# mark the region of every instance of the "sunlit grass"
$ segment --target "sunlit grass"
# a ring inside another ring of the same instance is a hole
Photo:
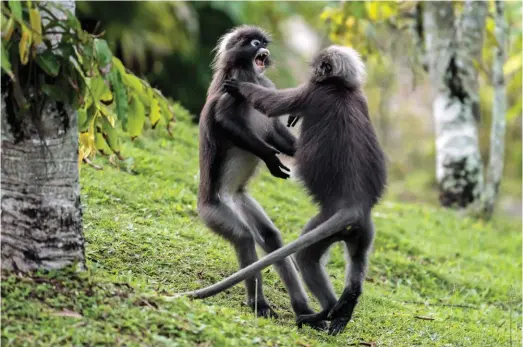
[[[173,139],[162,133],[152,133],[125,144],[123,154],[134,159],[133,173],[110,166],[104,158],[97,158],[96,163],[105,166],[102,171],[83,166],[81,176],[88,272],[74,275],[66,271],[22,277],[2,274],[2,345],[59,345],[272,346],[341,346],[361,342],[376,342],[378,346],[504,346],[521,345],[521,222],[500,219],[488,224],[461,217],[451,212],[426,206],[385,201],[373,212],[377,233],[364,293],[352,321],[341,336],[333,337],[309,329],[297,330],[284,287],[272,267],[263,271],[266,295],[280,315],[278,320],[257,319],[242,303],[245,299],[243,286],[239,285],[215,297],[200,301],[177,300],[165,302],[160,295],[199,288],[217,281],[237,270],[234,252],[227,243],[207,230],[198,219],[195,210],[198,176],[197,128],[182,120],[175,126]],[[316,210],[299,183],[274,179],[262,168],[262,173],[251,185],[251,191],[281,230],[286,242],[292,241]],[[344,262],[341,247],[333,247],[328,267],[338,294],[343,286]]]

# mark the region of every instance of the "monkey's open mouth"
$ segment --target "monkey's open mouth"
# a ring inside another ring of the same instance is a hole
[[[265,67],[265,62],[268,57],[268,53],[264,52],[260,53],[261,54],[256,55],[255,60],[255,64],[259,67]]]

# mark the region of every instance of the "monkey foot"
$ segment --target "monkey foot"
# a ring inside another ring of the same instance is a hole
[[[298,328],[302,328],[303,324],[304,324],[308,325],[314,329],[319,330],[326,330],[327,328],[327,322],[325,321],[328,311],[322,311],[318,313],[304,314],[302,314],[298,316],[296,321]]]
[[[250,304],[250,305],[252,309],[258,317],[269,318],[278,318],[278,314],[273,310],[267,302],[258,302],[257,307],[253,304],[255,303]]]

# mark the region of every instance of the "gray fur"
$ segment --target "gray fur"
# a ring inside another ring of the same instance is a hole
[[[283,171],[284,167],[275,155],[280,152],[293,156],[295,152],[295,137],[276,119],[270,119],[245,102],[239,102],[223,91],[222,85],[224,80],[231,77],[269,87],[274,88],[272,82],[263,76],[263,71],[270,63],[269,57],[265,61],[265,65],[257,66],[255,59],[264,53],[270,54],[265,47],[268,42],[267,34],[261,29],[250,26],[241,26],[224,35],[217,45],[215,58],[213,62],[214,77],[208,91],[208,97],[200,118],[200,182],[198,194],[198,212],[204,223],[214,232],[228,240],[235,248],[241,269],[247,267],[258,260],[254,244],[259,244],[265,252],[270,253],[282,246],[280,233],[262,208],[247,192],[248,181],[255,175],[260,162],[264,162],[275,177],[285,178],[289,175]],[[274,264],[290,295],[292,306],[297,315],[311,313],[306,294],[299,280],[296,269],[290,259],[282,259]],[[264,295],[261,272],[257,271],[245,278],[248,304],[261,316],[276,316]],[[259,43],[259,47],[252,44],[255,40]]]
[[[305,314],[298,317],[298,324],[318,324],[326,319],[331,321],[329,332],[334,335],[343,331],[351,317],[362,290],[367,264],[367,255],[375,234],[370,212],[384,192],[386,181],[385,156],[379,144],[368,114],[367,102],[361,87],[365,78],[364,64],[354,50],[337,46],[331,46],[318,53],[311,65],[311,75],[308,82],[297,88],[278,91],[243,81],[227,81],[224,88],[240,99],[245,99],[257,109],[270,117],[278,117],[292,112],[303,119],[302,130],[296,154],[296,159],[301,179],[320,208],[320,212],[305,227],[301,237],[215,285],[187,294],[196,297],[206,297],[222,291],[263,268],[294,253],[307,286],[320,302],[323,311],[315,314]],[[331,245],[339,240],[345,243],[350,261],[347,267],[346,286],[338,301],[320,260]]]

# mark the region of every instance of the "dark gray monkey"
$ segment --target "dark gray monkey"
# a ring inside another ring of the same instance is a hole
[[[349,48],[337,46],[331,46],[321,51],[313,60],[310,80],[296,89],[272,90],[251,83],[235,80],[225,82],[225,89],[239,99],[249,101],[256,109],[270,117],[277,117],[286,114],[297,114],[288,123],[294,125],[297,118],[303,118],[301,133],[295,157],[301,179],[320,208],[319,212],[305,227],[301,237],[215,285],[185,295],[201,298],[216,294],[269,265],[297,252],[296,258],[305,282],[322,306],[322,312],[298,316],[298,324],[330,320],[329,333],[335,335],[343,331],[350,320],[362,290],[367,264],[367,256],[374,237],[374,228],[370,212],[383,194],[386,184],[386,161],[368,114],[367,102],[361,87],[365,76],[365,67],[357,52]],[[338,301],[320,260],[333,243],[338,241],[345,242],[348,259],[345,288]]]
[[[296,150],[295,138],[276,118],[270,119],[253,109],[246,101],[235,98],[223,90],[223,82],[229,77],[274,89],[273,83],[262,74],[270,63],[269,52],[266,47],[269,42],[268,35],[259,28],[251,26],[242,26],[234,29],[222,37],[216,49],[217,53],[213,64],[214,72],[213,80],[209,88],[207,100],[202,111],[199,125],[200,129],[200,182],[198,196],[198,209],[200,217],[209,228],[232,243],[236,251],[241,269],[259,260],[255,248],[256,241],[268,254],[282,246],[282,240],[279,232],[262,208],[246,191],[246,185],[255,172],[260,160],[265,163],[273,175],[284,179],[290,176],[282,169],[286,169],[276,155],[280,152],[293,157]],[[312,310],[309,306],[307,296],[297,274],[297,270],[290,259],[280,259],[275,266],[287,289],[291,298],[291,303],[296,315],[311,314]],[[257,271],[245,278],[248,304],[253,308],[257,305],[257,314],[261,316],[277,316],[270,306],[263,293],[261,273]]]

